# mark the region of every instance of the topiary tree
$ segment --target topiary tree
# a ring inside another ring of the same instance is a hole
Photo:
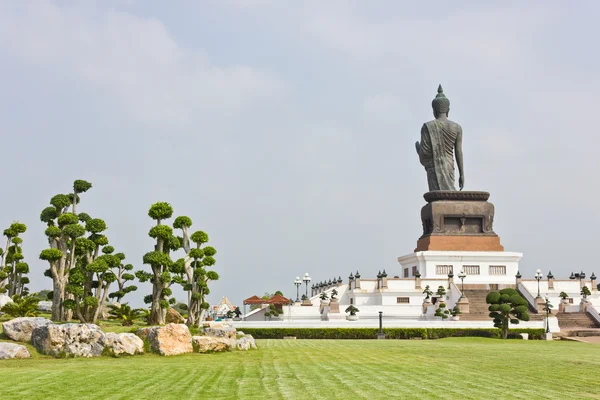
[[[172,228],[167,225],[162,224],[163,221],[172,217],[173,209],[169,203],[163,202],[158,202],[151,206],[148,213],[149,217],[156,221],[156,225],[150,229],[149,236],[156,240],[154,251],[146,253],[143,257],[143,263],[150,266],[152,272],[137,271],[136,275],[141,282],[151,281],[152,285],[152,294],[144,298],[145,303],[151,303],[150,315],[148,319],[149,324],[153,324],[164,325],[166,320],[166,313],[172,300],[173,305],[177,300],[168,298],[173,294],[170,286],[172,282],[171,270],[174,264],[169,254],[181,247],[181,242],[173,233]]]
[[[350,305],[345,309],[345,313],[350,313],[351,316],[355,316],[358,311],[359,313],[359,309],[354,306],[355,305]]]
[[[450,314],[450,310],[448,310],[445,303],[440,303],[439,307],[436,310],[434,315],[437,317],[441,317],[443,322],[443,320],[448,318]]]
[[[333,289],[331,293],[331,300],[334,301],[332,300],[337,300],[336,295],[337,297],[338,293],[336,289]]]
[[[589,296],[592,294],[587,286],[583,286],[581,289],[580,295],[582,296],[584,300]]]
[[[490,312],[489,316],[494,319],[494,326],[501,329],[502,338],[506,339],[508,335],[509,324],[517,324],[521,321],[529,321],[530,317],[528,313],[528,302],[514,289],[510,288],[506,288],[499,291],[494,291],[487,294],[486,301],[490,305],[488,309]]]
[[[127,283],[134,280],[136,276],[132,272],[134,268],[132,264],[128,264],[122,263],[126,256],[122,253],[117,253],[116,256],[120,259],[120,263],[114,271],[116,278],[116,282],[118,286],[117,290],[109,294],[109,298],[115,301],[120,303],[124,296],[129,293],[137,290],[139,288],[134,285],[128,285]]]
[[[185,253],[185,257],[177,261],[174,266],[173,271],[178,274],[174,281],[182,285],[184,290],[188,292],[188,314],[186,322],[187,326],[197,326],[203,319],[209,305],[205,300],[206,296],[210,293],[209,282],[220,279],[218,273],[206,268],[211,267],[216,263],[215,257],[216,251],[214,247],[205,245],[209,240],[208,235],[202,231],[197,231],[191,234],[189,231],[192,225],[192,220],[186,216],[181,216],[176,218],[173,224],[173,228],[181,230],[182,235],[179,239]]]
[[[70,295],[65,301],[65,308],[73,310],[82,323],[97,323],[107,299],[111,285],[116,279],[115,270],[126,256],[121,253],[114,254],[114,247],[108,244],[108,239],[103,233],[106,228],[104,220],[92,218],[85,214],[79,214],[79,219],[85,223],[85,232],[89,233],[88,237],[71,238],[75,241],[75,267],[70,271],[69,280],[66,290]]]
[[[426,300],[430,298],[433,294],[433,291],[431,290],[429,285],[426,285],[426,286],[423,292],[421,293],[426,294]]]
[[[268,318],[274,317],[278,317],[280,314],[277,310],[274,304],[270,304],[265,314],[265,317],[270,317]]]
[[[442,298],[446,295],[446,288],[445,290],[444,286],[439,286],[436,292],[437,296],[438,296]]]
[[[458,305],[455,305],[450,312],[453,317],[456,317],[462,314]]]
[[[2,232],[7,239],[5,249],[0,248],[1,261],[0,264],[0,293],[6,293],[11,297],[15,295],[23,296],[28,294],[28,289],[24,286],[29,283],[29,278],[25,276],[29,271],[29,267],[27,263],[23,262],[22,245],[22,239],[18,235],[26,231],[26,225],[18,222],[15,222]]]
[[[75,267],[76,247],[77,239],[85,235],[85,229],[81,224],[76,212],[76,207],[80,200],[79,194],[86,192],[92,187],[91,183],[81,180],[76,180],[73,185],[73,193],[55,195],[50,201],[50,206],[41,211],[40,220],[47,224],[46,234],[50,247],[40,252],[40,259],[48,262],[50,267],[45,274],[53,279],[52,319],[56,321],[64,321],[68,319],[68,313],[65,304],[67,297],[66,287],[69,282],[70,271]],[[72,212],[67,212],[70,206]]]
[[[562,291],[561,291],[559,295],[560,298],[564,300],[568,298],[569,296],[566,292]]]

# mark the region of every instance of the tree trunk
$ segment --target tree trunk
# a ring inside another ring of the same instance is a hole
[[[64,283],[57,279],[55,279],[53,283],[53,289],[52,320],[57,322],[62,321],[65,319],[64,311],[65,287]]]
[[[507,318],[505,318],[503,322],[502,329],[502,337],[503,339],[507,339],[508,333],[509,323],[509,319]]]
[[[100,302],[99,302],[94,314],[93,318],[92,323],[96,324],[99,318],[99,316],[105,303],[108,296],[108,292],[110,284],[111,283],[107,283],[103,290],[103,294]]]
[[[151,310],[150,319],[150,324],[160,325],[164,325],[164,318],[163,320],[160,304],[161,299],[160,299],[162,291],[162,284],[156,275],[153,284],[153,289]]]

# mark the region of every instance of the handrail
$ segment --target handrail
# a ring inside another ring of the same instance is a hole
[[[591,303],[587,303],[585,309],[586,312],[590,315],[600,324],[600,313],[596,309]]]
[[[450,297],[450,301],[455,304],[461,298],[463,294],[461,291],[454,282],[450,282],[450,292],[451,296]]]
[[[530,306],[534,311],[534,313],[539,313],[539,311],[536,306],[534,298],[524,285],[524,284],[520,282],[517,286],[517,290],[521,295],[528,302]]]

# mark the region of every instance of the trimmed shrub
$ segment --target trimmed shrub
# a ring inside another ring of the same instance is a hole
[[[251,328],[245,327],[243,330],[245,334],[250,334],[256,339],[281,339],[285,336],[294,336],[298,339],[376,339],[379,328]],[[452,337],[476,337],[501,338],[501,329],[495,329],[429,328],[384,328],[383,331],[385,335],[386,339],[438,339]],[[514,335],[516,340],[520,338],[519,333],[528,333],[531,340],[540,340],[544,339],[545,329],[511,329],[509,335]]]

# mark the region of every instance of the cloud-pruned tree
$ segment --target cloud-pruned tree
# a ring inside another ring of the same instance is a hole
[[[26,225],[18,222],[13,222],[8,228],[3,231],[3,235],[7,238],[5,248],[0,248],[0,255],[1,259],[0,266],[0,293],[6,293],[11,297],[15,295],[23,296],[29,293],[25,285],[29,283],[29,278],[23,275],[29,273],[29,267],[27,263],[23,261],[24,257],[22,251],[22,238],[18,235],[26,231]]]
[[[67,288],[71,269],[75,267],[77,238],[84,236],[86,229],[81,224],[76,211],[76,207],[80,200],[79,194],[86,192],[92,187],[92,183],[82,180],[76,180],[73,185],[73,192],[68,194],[58,194],[51,198],[50,206],[41,211],[40,220],[48,225],[45,231],[50,247],[41,251],[39,258],[50,263],[46,275],[53,279],[52,320],[57,321],[67,321],[68,311],[64,304],[67,297]]]
[[[137,290],[139,288],[134,285],[128,285],[128,282],[132,281],[136,278],[133,272],[134,266],[131,264],[126,264],[122,261],[125,260],[125,255],[122,253],[117,253],[116,256],[120,258],[120,262],[114,272],[116,276],[117,290],[109,294],[109,298],[114,300],[120,303],[124,296],[129,293]]]
[[[169,254],[181,247],[180,239],[173,235],[172,227],[162,224],[163,221],[172,217],[173,209],[169,203],[165,202],[158,202],[151,206],[148,213],[149,217],[156,221],[156,225],[150,229],[149,236],[156,240],[153,251],[146,253],[143,257],[143,263],[150,266],[152,272],[141,271],[137,271],[136,275],[141,282],[151,281],[152,285],[152,294],[144,298],[145,303],[151,303],[151,308],[148,320],[149,324],[154,324],[163,325],[166,320],[166,314],[170,304],[169,301],[176,302],[175,298],[169,299],[172,294],[171,286],[172,280],[171,270],[174,264]]]
[[[178,274],[176,278],[176,282],[182,285],[184,290],[188,292],[188,316],[186,322],[188,326],[197,326],[202,319],[209,305],[205,300],[210,291],[208,285],[210,281],[214,281],[219,279],[218,273],[206,268],[211,267],[216,263],[215,257],[216,251],[214,247],[205,245],[209,240],[208,235],[202,231],[197,231],[191,234],[189,230],[192,225],[192,220],[186,216],[181,216],[174,219],[173,228],[181,230],[182,235],[179,239],[183,249],[186,254],[184,258],[177,261],[174,265],[174,272]]]
[[[528,302],[514,289],[510,288],[506,288],[499,291],[490,292],[486,297],[486,301],[489,305],[490,317],[493,318],[494,326],[501,329],[502,338],[506,339],[508,335],[509,324],[517,324],[521,321],[529,321],[530,317],[528,313]]]

